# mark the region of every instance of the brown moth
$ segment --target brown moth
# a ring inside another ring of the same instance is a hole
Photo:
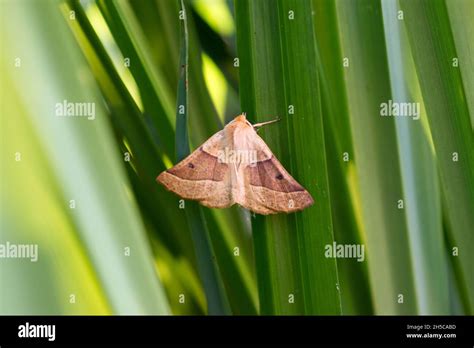
[[[163,172],[157,177],[157,181],[164,185],[167,189],[186,199],[195,200],[208,207],[217,208],[224,208],[229,207],[236,203],[256,213],[265,215],[283,212],[288,213],[301,210],[313,204],[313,198],[283,167],[256,131],[262,126],[276,121],[271,121],[252,125],[246,118],[244,113],[226,125],[224,129],[215,134],[191,154],[172,168]]]

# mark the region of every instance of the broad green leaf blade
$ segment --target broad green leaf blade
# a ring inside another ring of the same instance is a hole
[[[211,242],[202,207],[196,202],[191,201],[186,203],[187,207],[185,209],[193,240],[195,249],[199,273],[205,290],[209,315],[219,315],[230,314],[230,308],[214,253]],[[181,10],[183,14],[182,21],[182,38],[180,62],[181,72],[178,84],[176,116],[176,137],[177,161],[180,161],[190,154],[187,128],[188,114],[188,92],[189,40],[187,22],[187,11],[183,0],[180,0]]]
[[[449,254],[454,260],[466,313],[474,313],[474,275],[472,257],[472,250],[474,250],[474,138],[468,104],[474,99],[474,94],[467,94],[462,80],[470,75],[462,76],[459,66],[465,64],[462,60],[457,63],[452,59],[458,57],[458,51],[465,55],[473,41],[467,40],[468,36],[454,38],[445,1],[435,0],[430,2],[417,0],[409,1],[402,0],[401,5],[406,14],[406,25],[431,130],[437,157],[445,203],[445,208],[450,230],[450,239],[452,246],[459,249],[458,257],[450,250]]]
[[[9,284],[2,288],[0,299],[0,314],[5,315],[103,315],[112,313],[110,305],[84,247],[77,237],[77,232],[68,214],[67,208],[50,165],[36,131],[33,127],[29,113],[24,107],[26,101],[19,95],[11,75],[12,63],[1,58],[0,77],[1,86],[10,86],[0,90],[1,100],[9,101],[1,105],[0,119],[1,127],[0,168],[2,175],[0,182],[0,243],[8,243],[34,244],[38,245],[36,261],[2,258],[0,265],[0,277],[2,284]],[[74,304],[68,303],[72,293],[78,301]]]
[[[123,145],[126,141],[126,150],[131,156],[130,165],[132,165],[135,173],[132,183],[138,178],[141,194],[138,194],[141,206],[149,219],[160,229],[160,236],[174,252],[178,249],[185,250],[191,243],[189,234],[183,233],[176,234],[173,230],[187,231],[187,226],[184,214],[177,204],[168,204],[174,196],[156,183],[156,174],[167,168],[163,162],[164,154],[160,154],[156,146],[152,134],[146,124],[138,107],[115,68],[111,58],[108,54],[81,6],[74,1],[69,2],[71,9],[75,12],[76,20],[70,22],[71,28],[87,59],[111,111],[112,123],[118,139]],[[155,213],[159,211],[159,216]]]
[[[382,0],[382,6],[388,59],[393,101],[397,103],[417,103],[419,114],[413,118],[401,117],[395,120],[398,149],[400,160],[401,176],[406,207],[406,215],[409,234],[410,250],[414,276],[414,283],[417,302],[418,313],[425,315],[441,314],[449,314],[448,282],[447,263],[442,225],[441,198],[436,165],[434,155],[423,127],[420,117],[426,118],[426,114],[422,112],[418,83],[415,69],[403,23],[399,18],[397,2],[390,0]]]
[[[12,79],[45,152],[54,174],[61,197],[62,212],[73,224],[79,239],[85,248],[113,312],[119,314],[169,314],[168,303],[155,270],[151,252],[135,201],[129,194],[129,186],[108,124],[98,91],[60,11],[57,1],[35,2],[9,2],[6,27],[4,39],[10,49],[4,61],[11,62],[16,55],[23,57],[22,67],[14,72]],[[57,103],[70,102],[87,102],[94,111],[86,117],[59,117]],[[17,32],[26,32],[22,40],[17,40]],[[50,262],[59,262],[50,253]],[[131,256],[127,256],[125,248],[129,248]],[[29,188],[34,195],[35,187]],[[73,78],[77,83],[70,83]]]
[[[356,1],[344,0],[337,3],[343,61],[339,62],[344,66],[354,146],[362,209],[362,213],[373,305],[376,314],[416,314],[417,310],[409,248],[408,234],[404,209],[399,209],[399,200],[404,200],[401,180],[394,118],[380,116],[380,105],[391,99],[381,6],[380,1],[364,0]]]
[[[232,311],[233,315],[254,315],[258,313],[258,295],[255,275],[253,272],[253,257],[251,240],[247,241],[244,234],[248,232],[248,227],[242,220],[241,208],[237,207],[227,209],[205,209],[204,213],[206,221],[219,267],[221,276],[223,280]]]
[[[150,60],[147,46],[140,27],[128,2],[123,0],[105,1],[101,0],[97,2],[106,21],[124,57],[130,61],[129,68],[138,83],[138,86],[143,103],[145,117],[149,117],[152,121],[157,129],[160,129],[158,146],[163,149],[166,154],[170,155],[174,153],[173,142],[173,135],[172,116],[173,112],[172,99],[167,85],[159,70],[154,68]]]
[[[322,111],[323,115],[330,190],[331,206],[334,230],[334,239],[339,244],[360,245],[364,244],[361,228],[358,207],[360,198],[355,195],[357,182],[353,180],[355,169],[355,162],[345,84],[340,43],[338,22],[336,10],[336,2],[323,0],[313,0],[315,32],[318,44],[320,76],[322,96]],[[339,258],[337,262],[342,304],[342,314],[373,314],[367,266],[368,262],[367,257],[362,261],[352,258]]]
[[[341,310],[336,264],[335,260],[324,256],[325,246],[333,243],[331,215],[327,179],[323,125],[321,116],[316,57],[316,44],[313,32],[311,1],[299,1],[283,0],[278,2],[266,1],[235,1],[238,55],[240,62],[240,88],[242,109],[254,120],[262,121],[281,116],[282,121],[263,130],[261,135],[285,167],[315,197],[315,205],[301,212],[288,215],[282,214],[267,217],[257,216],[253,221],[253,228],[261,313],[266,314],[339,314]]]
[[[474,129],[474,97],[472,97],[474,94],[474,22],[472,18],[474,15],[474,5],[472,0],[456,0],[454,1],[446,1],[446,5],[448,12],[454,43],[456,47],[456,51],[458,60],[460,62],[459,67],[461,71],[463,86],[467,100],[472,128]]]

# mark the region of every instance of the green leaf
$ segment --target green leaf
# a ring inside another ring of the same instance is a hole
[[[456,47],[457,58],[460,62],[459,67],[461,71],[462,81],[470,116],[471,123],[471,127],[474,128],[474,97],[472,97],[474,94],[474,57],[472,43],[474,40],[474,21],[472,21],[473,9],[473,4],[471,0],[458,0],[454,1],[446,1],[446,5],[448,12],[454,43]]]
[[[115,67],[112,60],[89,20],[82,6],[74,1],[69,2],[71,9],[75,12],[76,20],[70,22],[71,28],[87,59],[111,111],[112,123],[118,139],[124,148],[124,152],[129,152],[131,156],[131,164],[135,173],[131,178],[132,183],[136,182],[140,189],[137,195],[141,205],[148,218],[160,228],[160,236],[172,250],[180,249],[185,250],[191,243],[189,235],[184,233],[175,234],[173,230],[188,231],[186,220],[176,216],[184,217],[184,213],[179,209],[177,204],[172,205],[168,203],[174,196],[156,183],[156,175],[166,168],[163,161],[165,154],[160,153],[150,128],[145,122],[137,105]],[[158,216],[155,211],[161,212]],[[139,181],[135,180],[138,175]]]
[[[425,131],[421,122],[427,118],[424,112],[415,69],[403,22],[398,19],[398,9],[397,2],[391,1],[382,1],[382,6],[391,85],[393,101],[397,103],[418,103],[420,120],[400,116],[395,121],[398,149],[405,204],[411,256],[418,313],[425,315],[432,314],[444,315],[449,314],[447,259],[445,253],[445,245],[442,226],[441,197],[435,158]]]
[[[268,217],[258,216],[253,220],[253,229],[261,314],[339,314],[341,310],[335,259],[324,257],[325,246],[333,243],[331,215],[327,178],[323,126],[320,107],[320,95],[316,62],[316,46],[313,30],[311,1],[240,1],[235,1],[238,55],[240,62],[240,89],[242,109],[254,120],[262,121],[279,116],[283,119],[279,124],[269,126],[263,130],[262,137],[287,169],[315,197],[315,205],[303,211],[288,215],[280,214]]]
[[[394,118],[380,116],[380,106],[391,98],[381,6],[379,1],[366,0],[354,1],[346,0],[337,2],[342,54],[346,86],[355,154],[357,174],[360,190],[363,232],[366,248],[373,306],[376,314],[417,314],[416,301],[409,249],[409,244],[405,213],[405,209],[399,209],[399,200],[405,198],[401,181],[398,150]]]
[[[203,212],[203,208],[196,202],[186,202],[187,207],[185,209],[193,240],[197,259],[199,273],[205,290],[207,300],[208,314],[215,315],[219,315],[230,314],[230,308],[216,261],[205,219]],[[180,77],[178,83],[176,121],[176,137],[177,161],[180,161],[189,155],[189,147],[187,127],[188,103],[188,71],[189,61],[188,54],[189,40],[187,24],[187,11],[183,0],[180,0],[182,15],[182,34],[180,63],[181,69]]]
[[[474,236],[473,232],[474,220],[474,139],[469,106],[473,104],[472,82],[463,83],[463,79],[472,77],[472,72],[462,76],[460,66],[467,64],[462,70],[466,70],[472,63],[467,54],[472,43],[472,30],[461,37],[457,18],[461,17],[458,12],[451,10],[456,35],[454,38],[447,7],[445,1],[435,0],[430,2],[417,0],[409,1],[402,0],[401,5],[406,14],[406,26],[425,104],[439,168],[445,204],[445,209],[450,229],[449,239],[452,247],[458,247],[459,256],[453,256],[453,251],[449,250],[450,257],[454,257],[454,263],[461,291],[464,307],[467,313],[474,313],[474,276],[471,252],[474,248]],[[459,60],[459,66],[454,63],[453,58],[459,58],[458,51],[467,61]],[[467,7],[465,2],[458,3]],[[465,8],[467,14],[469,9]]]
[[[19,96],[21,105],[44,151],[45,167],[51,169],[51,177],[57,182],[49,188],[57,194],[52,198],[53,204],[46,208],[35,185],[25,187],[25,182],[13,180],[9,183],[19,189],[30,191],[22,198],[37,200],[38,207],[46,212],[55,211],[54,217],[46,215],[40,225],[30,225],[25,240],[41,240],[44,226],[48,226],[47,230],[61,227],[66,235],[51,233],[51,248],[49,237],[39,244],[39,256],[49,288],[48,295],[42,294],[51,303],[67,303],[64,307],[65,314],[71,311],[66,306],[72,306],[70,294],[75,294],[76,289],[85,296],[89,296],[82,288],[81,281],[91,280],[90,276],[70,283],[55,264],[65,262],[68,256],[56,248],[61,246],[61,240],[69,241],[63,245],[71,248],[71,240],[75,243],[77,263],[77,249],[88,256],[91,268],[89,272],[95,274],[113,312],[119,314],[169,314],[168,303],[155,269],[151,251],[135,200],[129,194],[129,187],[122,164],[121,155],[116,151],[117,145],[109,128],[99,91],[94,84],[93,77],[87,71],[85,62],[58,7],[57,1],[11,3],[7,3],[9,16],[5,18],[8,30],[2,30],[2,41],[7,41],[9,55],[22,56],[22,69],[15,69],[9,62],[14,61],[11,56],[2,61]],[[57,105],[65,100],[71,102],[87,102],[94,106],[94,118],[76,117],[59,117],[55,112]],[[30,161],[35,153],[24,153],[23,169],[37,174],[35,163]],[[20,281],[25,289],[33,289],[38,285]],[[75,296],[76,305],[88,299]],[[8,228],[16,232],[15,222],[10,221]],[[54,65],[54,69],[38,69],[38,66],[49,67]],[[58,298],[57,293],[63,294],[67,291],[67,297]],[[20,32],[25,34],[20,41],[16,36]],[[19,167],[12,167],[12,178]],[[42,282],[39,277],[32,277],[32,281]],[[21,289],[17,282],[11,289]],[[126,247],[130,248],[130,256],[126,256]],[[58,276],[66,281],[56,283]],[[97,301],[98,293],[90,295]],[[21,211],[22,207],[17,205],[16,211]],[[90,291],[97,291],[97,287],[93,286]],[[38,301],[38,309],[43,305]]]
[[[322,111],[323,115],[328,169],[328,174],[335,240],[339,244],[363,244],[363,239],[359,208],[359,197],[355,195],[358,190],[357,183],[354,179],[355,162],[346,91],[339,34],[338,20],[336,10],[336,2],[323,0],[313,0],[315,33],[317,38],[319,57],[319,67],[322,96]],[[373,314],[370,289],[368,278],[367,259],[360,262],[352,258],[339,258],[337,262],[343,314]]]
[[[123,0],[109,1],[101,1],[97,2],[115,40],[121,51],[123,57],[130,60],[130,70],[138,83],[137,85],[139,89],[143,104],[145,117],[150,117],[154,124],[156,129],[160,129],[158,146],[163,148],[164,152],[169,155],[174,153],[172,117],[173,109],[171,96],[163,77],[158,69],[154,69],[148,54],[149,49],[146,43],[139,25],[128,2]]]

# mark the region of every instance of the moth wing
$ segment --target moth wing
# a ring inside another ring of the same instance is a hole
[[[288,213],[301,210],[313,204],[314,201],[310,194],[288,173],[261,138],[255,132],[255,137],[250,145],[257,153],[257,162],[246,166],[243,172],[245,187],[245,198],[242,205],[248,209],[257,213],[265,215],[283,212]]]
[[[157,181],[164,185],[167,189],[186,199],[195,200],[208,207],[222,208],[231,206],[233,204],[231,184],[229,169],[228,165],[219,161],[217,155],[218,151],[223,150],[226,143],[225,134],[223,130],[215,134],[202,145],[187,157],[173,167],[164,171],[157,177]]]

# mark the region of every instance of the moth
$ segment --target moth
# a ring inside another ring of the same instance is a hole
[[[284,168],[256,131],[261,127],[279,120],[275,120],[252,125],[247,119],[245,113],[238,116],[230,122],[220,131],[216,133],[187,157],[173,167],[164,171],[157,177],[157,181],[173,192],[185,199],[196,200],[205,206],[213,208],[227,208],[236,203],[253,212],[265,215],[283,212],[289,213],[301,210],[313,204],[313,198]]]

